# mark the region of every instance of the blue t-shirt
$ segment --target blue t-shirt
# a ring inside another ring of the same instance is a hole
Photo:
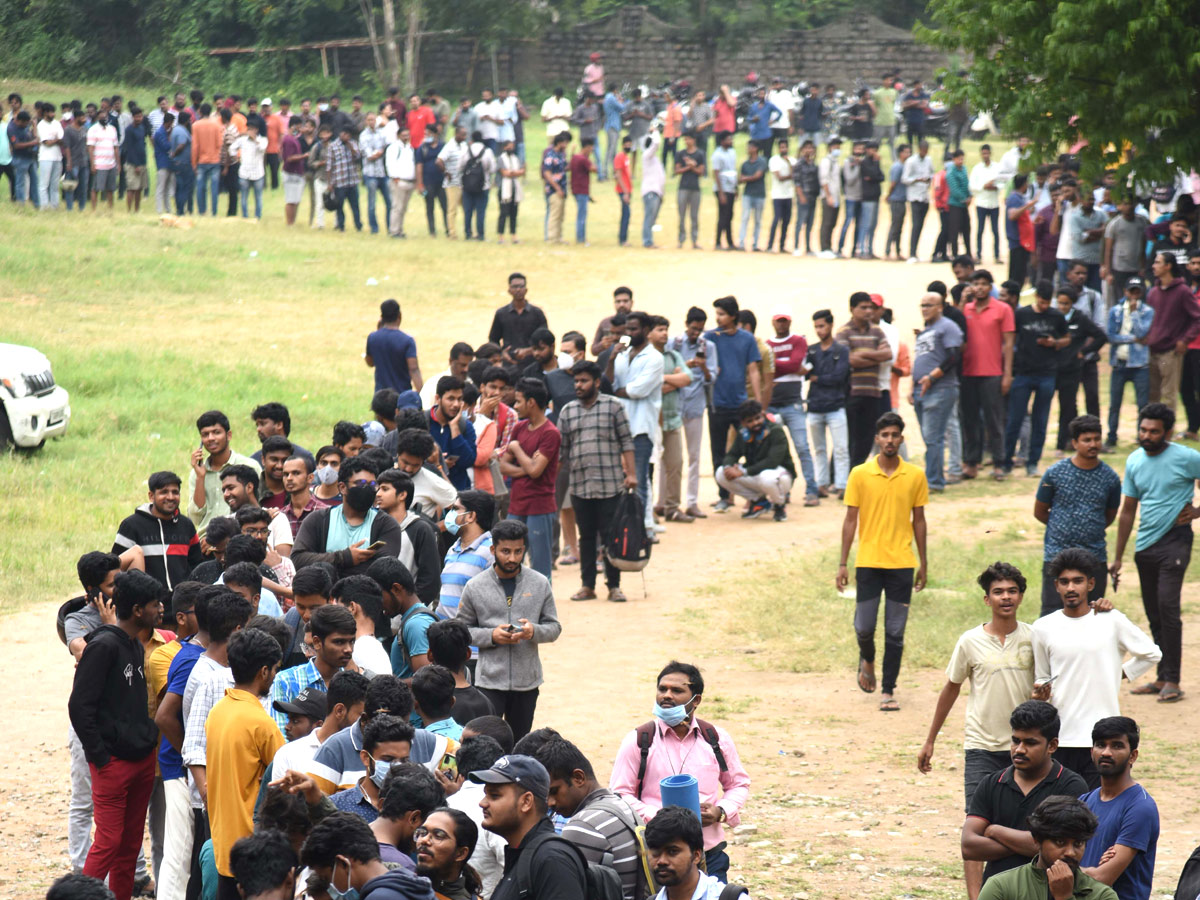
[[[916,337],[912,367],[912,378],[914,386],[935,369],[941,368],[945,375],[931,384],[931,391],[940,386],[949,387],[958,384],[957,366],[949,372],[945,372],[945,365],[953,348],[961,347],[963,343],[963,333],[957,324],[943,315],[932,323],[927,325]]]
[[[907,187],[902,181],[904,163],[900,162],[894,162],[890,168],[889,173],[889,179],[894,186],[890,193],[890,202],[907,202]]]
[[[374,361],[375,379],[375,392],[390,387],[400,393],[413,389],[407,361],[417,357],[416,341],[401,329],[381,328],[368,335],[366,346],[366,354]]]
[[[704,335],[716,345],[718,370],[713,383],[713,405],[718,408],[736,408],[747,399],[746,384],[746,368],[750,363],[759,362],[761,358],[754,336],[740,328],[731,334],[715,329],[709,331]]]
[[[1171,529],[1184,506],[1191,504],[1194,496],[1195,480],[1200,478],[1200,452],[1175,443],[1169,443],[1165,449],[1156,456],[1148,456],[1141,447],[1132,453],[1127,461],[1122,493],[1140,501],[1140,517],[1134,551],[1140,551],[1154,545]]]
[[[416,604],[402,615],[400,631],[400,639],[393,642],[390,654],[393,672],[398,678],[411,678],[414,673],[411,663],[411,657],[428,653],[429,647],[427,633],[431,625],[437,620],[432,612],[422,604]]]
[[[205,652],[205,648],[193,641],[183,644],[178,652],[172,660],[168,670],[166,692],[176,694],[183,698],[189,677],[198,658]],[[158,758],[162,779],[169,780],[184,777],[185,771],[180,752],[175,749],[164,736],[160,741]],[[182,707],[179,718],[183,726]]]
[[[1101,561],[1107,561],[1105,533],[1107,525],[1106,511],[1119,509],[1121,501],[1121,480],[1113,469],[1103,462],[1091,469],[1081,469],[1069,459],[1064,459],[1047,468],[1036,491],[1036,499],[1051,506],[1044,541],[1044,561],[1052,560],[1062,550],[1078,547],[1088,550]]]
[[[1099,789],[1093,790],[1081,798],[1098,819],[1098,830],[1088,843],[1081,861],[1083,867],[1097,866],[1103,853],[1114,844],[1120,844],[1138,851],[1130,864],[1112,886],[1120,900],[1146,900],[1150,897],[1160,826],[1158,809],[1155,802],[1141,785],[1135,783],[1111,801],[1101,801]]]
[[[1007,197],[1005,203],[1006,214],[1005,219],[1006,235],[1010,248],[1020,246],[1019,230],[1017,221],[1008,217],[1006,212],[1022,208],[1027,202],[1026,196],[1013,190]]]
[[[182,147],[171,160],[173,171],[180,172],[191,169],[191,135],[188,130],[177,124],[170,133],[170,146],[172,152]]]

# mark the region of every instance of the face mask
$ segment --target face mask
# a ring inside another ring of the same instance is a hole
[[[370,777],[376,786],[382,788],[385,779],[394,763],[390,761],[374,760],[375,769]]]
[[[345,500],[352,508],[359,511],[369,511],[374,505],[377,494],[377,487],[369,485],[359,485],[347,488]]]
[[[688,704],[666,708],[655,702],[652,711],[653,715],[669,727],[677,726],[686,720],[688,716],[688,708]]]
[[[317,109],[322,112],[329,110],[329,105],[326,103],[319,103]],[[336,898],[333,899],[336,900]]]
[[[444,518],[444,524],[446,529],[450,534],[455,535],[459,533],[461,526],[457,519],[458,511],[451,509],[446,514]]]
[[[338,470],[331,466],[324,466],[316,469],[314,476],[314,481],[320,485],[331,485],[336,483],[338,476]]]
[[[335,888],[332,877],[327,889],[330,900],[359,900],[360,896],[358,890],[350,884],[345,892]],[[337,861],[335,862],[331,876],[336,873]]]
[[[829,156],[833,158],[838,158],[840,155],[840,148],[834,148],[829,151]]]

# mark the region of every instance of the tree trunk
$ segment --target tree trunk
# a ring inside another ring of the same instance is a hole
[[[477,37],[473,42],[466,75],[466,94],[472,93],[475,67],[478,57],[480,42]]]
[[[387,67],[387,84],[391,86],[399,83],[400,67],[400,62],[396,37],[396,30],[394,0],[382,0],[384,53]]]
[[[380,51],[375,20],[375,12],[372,0],[359,0],[359,4],[370,39],[378,79],[382,82],[385,74],[383,61]],[[324,50],[323,57],[324,63]]]
[[[489,48],[491,68],[492,90],[496,92],[499,88],[499,80],[498,57],[495,45]]]
[[[415,90],[419,65],[419,40],[423,14],[422,0],[408,0],[407,19],[407,30],[405,40],[404,69],[404,83],[405,93],[411,95]]]
[[[708,92],[713,96],[717,90],[716,79],[717,39],[713,31],[712,24],[709,20],[708,5],[708,0],[698,0],[697,11],[697,24],[700,32],[699,36],[702,49],[702,57],[701,70],[699,74],[699,88]]]

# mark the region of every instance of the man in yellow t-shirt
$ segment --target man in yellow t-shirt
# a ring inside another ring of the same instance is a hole
[[[281,648],[275,639],[260,629],[248,628],[235,633],[229,640],[228,655],[234,685],[212,709],[206,722],[207,805],[216,867],[219,874],[218,898],[240,898],[230,864],[230,851],[236,840],[253,833],[253,809],[263,775],[278,750],[285,742],[278,726],[262,705],[262,698],[269,694],[282,657]]]
[[[848,586],[848,556],[857,531],[859,535],[859,548],[856,564],[856,608],[854,624],[861,653],[857,679],[860,689],[869,693],[876,689],[874,637],[881,597],[886,597],[884,654],[880,710],[896,712],[900,708],[893,696],[901,662],[905,629],[912,592],[925,588],[927,572],[925,506],[928,500],[928,485],[922,469],[900,458],[904,422],[899,415],[887,411],[875,422],[875,440],[879,455],[851,469],[844,497],[846,512],[843,525],[840,563],[835,580],[839,592]],[[915,537],[917,556],[911,549]]]

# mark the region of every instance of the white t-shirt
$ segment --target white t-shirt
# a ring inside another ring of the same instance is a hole
[[[358,636],[355,641],[352,659],[360,668],[367,670],[377,675],[386,674],[391,674],[392,669],[390,659],[378,639],[373,636]]]
[[[479,829],[479,837],[475,849],[468,862],[477,873],[482,881],[482,896],[490,896],[503,876],[504,871],[506,842],[498,835],[482,827],[482,810],[479,803],[484,793],[482,785],[477,785],[468,781],[463,784],[458,791],[446,797],[446,805],[462,812],[472,819]]]
[[[87,147],[93,151],[95,167],[98,171],[110,170],[116,167],[118,140],[116,128],[112,124],[102,125],[97,122],[88,130],[87,139]]]
[[[879,364],[878,384],[881,391],[890,391],[891,385],[891,368],[896,362],[900,342],[899,331],[895,325],[881,320],[877,326],[884,332],[891,350],[891,358]]]
[[[960,685],[968,681],[970,689],[966,711],[964,748],[999,752],[1008,750],[1011,742],[1010,716],[1013,709],[1029,697],[1033,683],[1033,654],[1030,624],[1018,622],[1016,629],[1003,640],[986,632],[982,624],[960,635],[946,669],[947,680]]]
[[[1073,241],[1068,224],[1071,212],[1077,205],[1067,201],[1066,210],[1062,213],[1059,235],[1059,241],[1056,254],[1056,260],[1070,260],[1074,259]]]
[[[276,549],[279,545],[290,546],[294,545],[294,539],[289,521],[285,514],[281,513],[272,517],[269,528],[268,545],[271,549]]]
[[[238,155],[240,162],[238,174],[240,179],[250,181],[261,179],[265,174],[265,156],[268,139],[262,135],[252,139],[248,133],[238,137],[231,145],[230,150],[231,154]]]
[[[792,169],[796,162],[795,158],[787,157],[777,154],[769,160],[769,171],[772,175],[771,182],[771,199],[790,200],[794,192],[794,184],[791,179]]]
[[[499,119],[503,118],[503,111],[501,103],[494,99],[490,101],[481,101],[475,105],[473,111],[477,117],[477,127],[484,140],[494,140],[498,138],[500,127],[498,123],[484,118],[488,117]]]
[[[38,147],[38,160],[48,162],[61,161],[63,157],[61,143],[48,146],[41,142],[48,140],[62,140],[64,136],[63,128],[60,122],[56,120],[48,121],[42,120],[37,123],[36,130],[36,135],[39,142]]]
[[[544,101],[541,107],[540,113],[546,120],[546,126],[547,136],[551,138],[565,131],[569,131],[570,125],[569,119],[572,113],[572,104],[566,97],[558,98],[551,96]]]
[[[320,746],[317,736],[318,729],[314,728],[307,736],[288,742],[278,750],[273,760],[271,780],[279,780],[289,769],[300,772],[307,772],[309,764],[315,756]]]

